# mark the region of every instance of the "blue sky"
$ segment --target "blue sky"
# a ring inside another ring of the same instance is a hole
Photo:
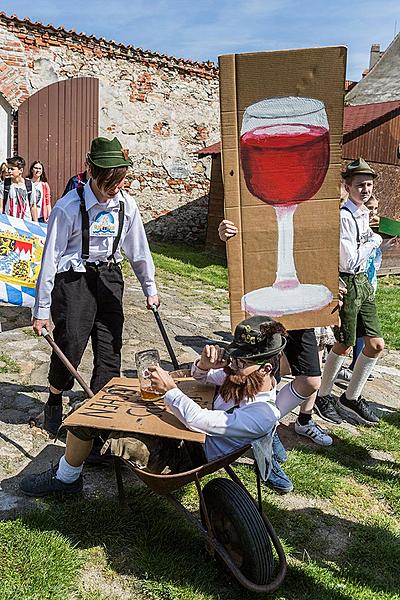
[[[327,0],[107,0],[1,0],[0,10],[12,14],[76,30],[150,50],[196,60],[217,60],[218,54],[319,46],[326,45],[347,45],[349,50],[347,78],[356,80],[360,79],[362,71],[368,67],[371,43],[381,43],[381,50],[386,48],[400,28],[400,0],[335,0],[331,2]]]

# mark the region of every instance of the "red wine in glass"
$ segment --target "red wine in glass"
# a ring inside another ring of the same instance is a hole
[[[272,125],[260,126],[243,134],[240,141],[240,147],[242,166],[244,175],[248,189],[252,194],[267,204],[283,206],[287,206],[308,200],[319,190],[325,177],[329,162],[329,131],[324,127],[313,125],[293,124],[279,125]]]
[[[321,101],[309,98],[286,97],[266,99],[251,106],[244,113],[240,144],[241,163],[247,187],[251,193],[265,203],[275,207],[278,225],[278,255],[277,276],[272,288],[264,288],[247,293],[242,300],[242,307],[251,314],[265,314],[276,316],[321,308],[331,301],[332,293],[323,285],[300,284],[297,278],[293,255],[293,215],[298,203],[306,201],[318,192],[324,180],[329,164],[329,126],[324,106]]]

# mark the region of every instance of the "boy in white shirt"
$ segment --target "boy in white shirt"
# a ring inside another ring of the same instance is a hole
[[[23,173],[25,166],[25,160],[19,156],[7,158],[8,177],[0,182],[0,211],[10,216],[31,221],[36,221],[38,220],[35,196],[32,190],[32,181],[23,177]]]
[[[342,206],[340,212],[340,247],[339,274],[347,289],[340,312],[340,327],[335,328],[336,342],[326,360],[322,379],[315,406],[321,417],[329,421],[329,414],[336,401],[331,394],[334,383],[347,355],[355,344],[357,337],[364,337],[365,347],[358,357],[347,390],[340,397],[338,405],[361,423],[368,425],[375,425],[380,420],[361,394],[365,384],[384,348],[384,343],[376,308],[374,289],[368,279],[367,272],[369,257],[373,251],[381,245],[383,239],[371,229],[369,223],[369,211],[365,206],[372,194],[376,173],[363,158],[350,162],[342,174],[349,197]]]
[[[93,370],[90,387],[95,394],[113,377],[120,375],[123,322],[124,318],[122,301],[124,284],[121,268],[123,250],[141,285],[148,308],[159,303],[155,281],[155,270],[142,220],[134,199],[122,191],[128,167],[132,165],[132,161],[117,139],[98,137],[93,140],[87,157],[90,179],[86,184],[72,190],[57,202],[50,215],[40,274],[37,281],[35,304],[33,311],[33,329],[39,336],[43,327],[49,329],[50,312],[54,326],[53,336],[56,343],[74,366],[78,366],[90,338],[93,351]],[[55,436],[62,420],[62,392],[73,387],[73,378],[54,352],[51,358],[49,374],[49,397],[44,410],[44,428]]]

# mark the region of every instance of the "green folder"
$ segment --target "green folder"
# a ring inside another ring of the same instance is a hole
[[[380,217],[379,224],[379,232],[384,233],[388,235],[395,236],[400,236],[400,221],[386,217]]]

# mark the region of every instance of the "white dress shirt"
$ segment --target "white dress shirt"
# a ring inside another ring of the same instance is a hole
[[[156,295],[155,270],[146,235],[139,211],[133,198],[124,192],[120,192],[106,203],[99,203],[91,188],[89,180],[84,187],[85,205],[89,215],[89,255],[88,262],[105,262],[112,253],[113,242],[118,230],[119,206],[120,199],[125,203],[125,219],[118,248],[115,254],[116,263],[122,261],[121,247],[125,253],[142,287],[145,297]],[[44,320],[49,318],[52,292],[56,273],[68,271],[72,267],[75,272],[85,272],[86,268],[82,259],[82,222],[78,192],[75,188],[58,201],[50,214],[46,240],[43,253],[41,270],[37,281],[35,305],[32,313],[35,318]]]
[[[215,400],[213,409],[202,408],[178,388],[174,388],[166,393],[164,398],[166,404],[180,421],[191,430],[207,434],[204,449],[208,461],[218,458],[251,443],[255,440],[273,432],[280,417],[280,413],[275,404],[276,396],[276,387],[270,391],[258,393],[253,401],[246,398],[230,413],[226,412],[234,407],[234,401],[226,402],[219,394]],[[200,369],[194,364],[192,368],[192,374],[195,380],[220,386],[224,382],[226,375],[223,369],[204,371]]]
[[[381,236],[373,232],[369,225],[369,210],[363,205],[357,206],[349,199],[344,203],[340,213],[340,248],[339,271],[352,274],[366,272],[369,257],[374,249],[379,247],[382,242]],[[360,245],[357,244],[357,228],[355,219],[358,225]],[[343,210],[344,207],[349,210]]]

